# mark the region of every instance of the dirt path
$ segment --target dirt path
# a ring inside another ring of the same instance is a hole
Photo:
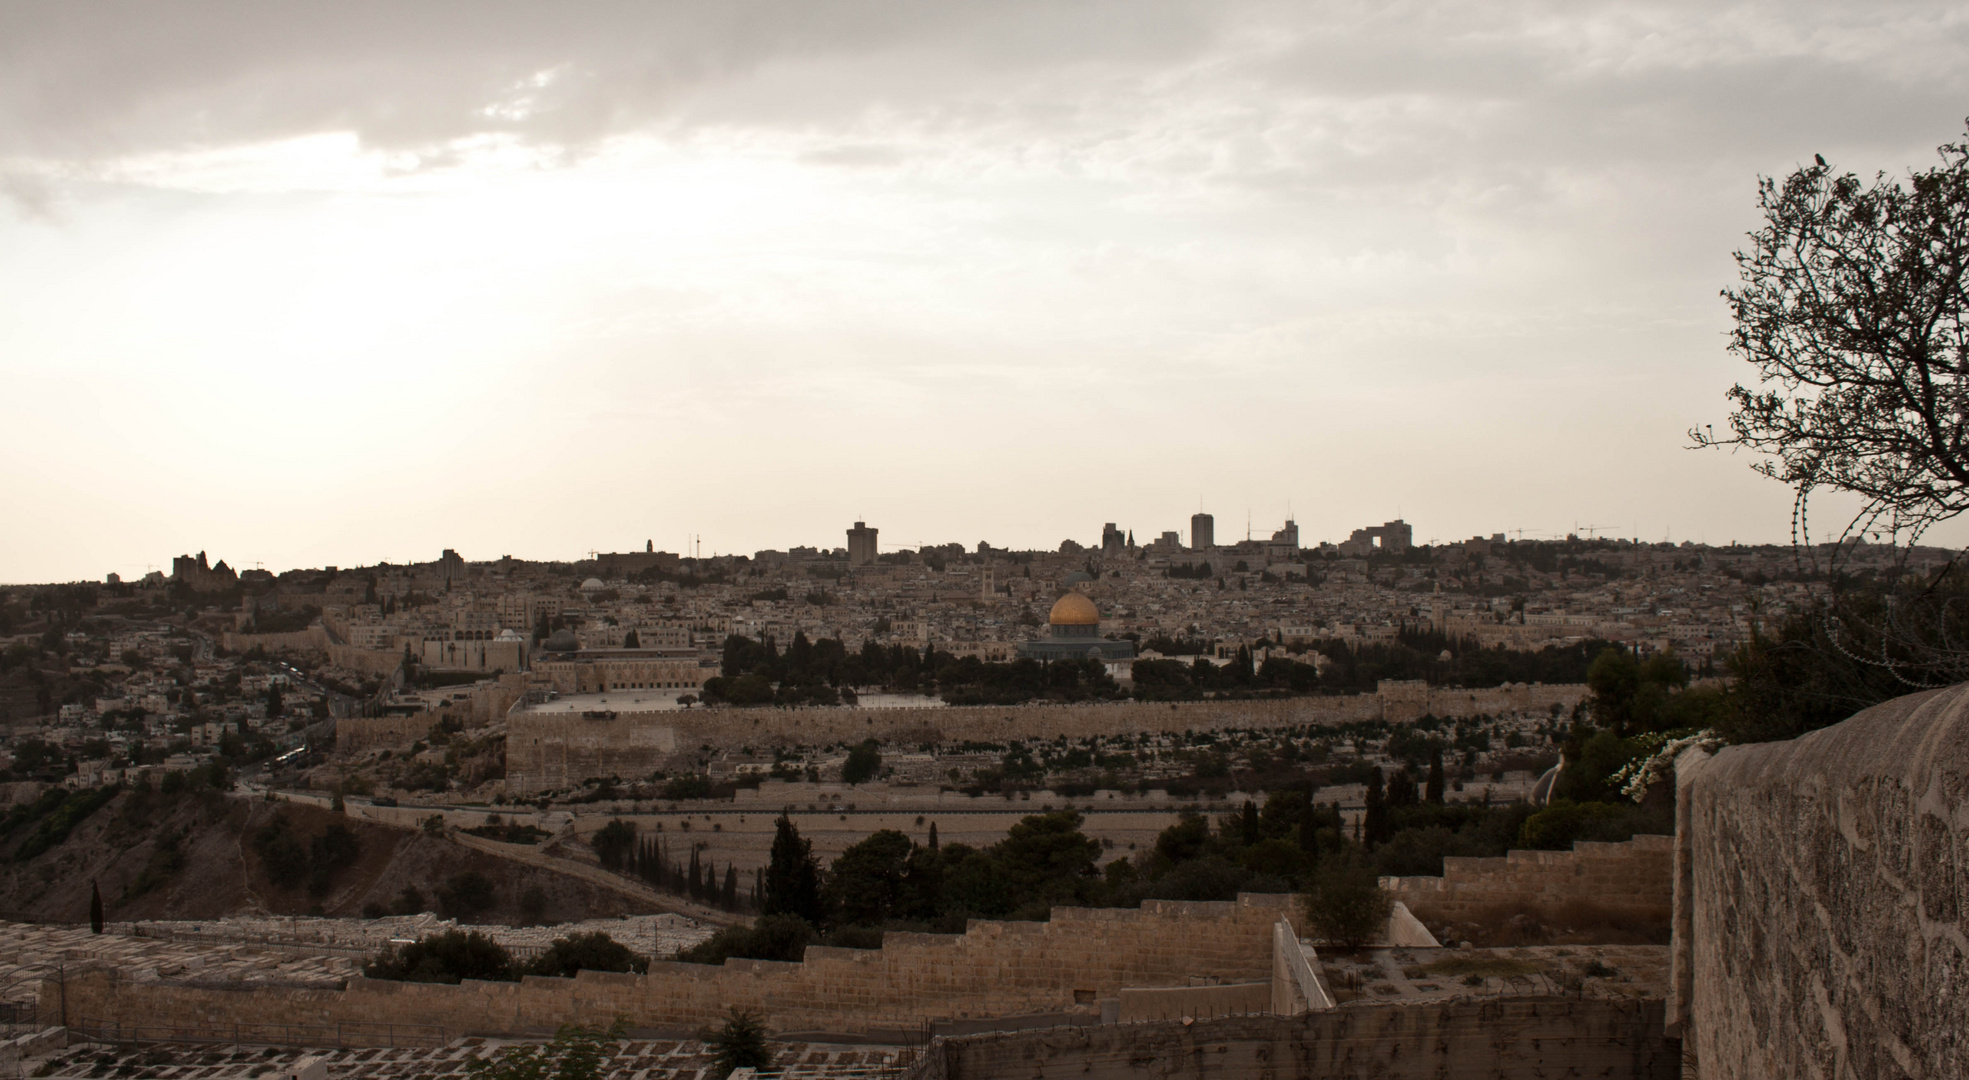
[[[470,849],[583,880],[651,905],[656,911],[682,914],[713,926],[729,926],[747,921],[743,917],[666,894],[614,873],[576,860],[549,855],[534,846],[508,844],[451,830],[447,835],[452,841]]]

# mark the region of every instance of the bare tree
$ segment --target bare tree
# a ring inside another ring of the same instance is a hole
[[[1926,685],[1969,677],[1969,595],[1953,560],[1921,580],[1909,580],[1904,563],[1879,576],[1863,603],[1841,593],[1843,559],[1865,541],[1883,541],[1907,556],[1930,527],[1969,510],[1969,284],[1969,140],[1939,147],[1940,165],[1896,179],[1878,172],[1870,183],[1833,169],[1821,157],[1782,180],[1759,179],[1759,203],[1766,222],[1736,255],[1741,283],[1724,293],[1736,322],[1729,349],[1756,369],[1754,384],[1733,386],[1728,435],[1704,428],[1691,433],[1698,446],[1737,446],[1762,454],[1754,469],[1795,489],[1794,539],[1800,553],[1835,584],[1825,608],[1824,639],[1851,659],[1886,667],[1903,683]],[[1820,489],[1859,495],[1861,507],[1828,548],[1811,547],[1806,516],[1810,495]]]
[[[1969,142],[1941,146],[1939,167],[1910,173],[1904,182],[1879,173],[1869,185],[1850,173],[1836,174],[1822,159],[1782,180],[1760,179],[1759,201],[1766,225],[1750,235],[1749,250],[1736,253],[1741,286],[1724,292],[1736,322],[1729,349],[1757,369],[1756,385],[1732,387],[1728,437],[1703,428],[1692,433],[1699,446],[1738,445],[1766,455],[1754,468],[1805,493],[1823,488],[1855,493],[1865,501],[1859,523],[1906,537],[1969,509],[1969,327],[1965,327],[1965,266],[1969,266]]]

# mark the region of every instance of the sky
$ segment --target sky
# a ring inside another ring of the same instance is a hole
[[[1726,351],[1734,252],[1758,222],[1755,182],[1823,156],[1863,175],[1929,167],[1969,113],[1969,5],[1961,3],[1189,2],[746,0],[706,3],[118,3],[11,0],[0,14],[0,582],[125,578],[200,549],[239,568],[515,557],[571,560],[596,549],[730,552],[842,543],[857,518],[880,528],[883,546],[1093,543],[1110,520],[1144,541],[1211,511],[1219,538],[1269,534],[1290,513],[1309,543],[1403,516],[1421,541],[1585,531],[1653,540],[1786,542],[1792,495],[1729,452],[1689,450],[1689,428],[1726,420],[1724,391],[1751,371]]]

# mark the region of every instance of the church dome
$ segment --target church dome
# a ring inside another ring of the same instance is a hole
[[[582,582],[580,589],[585,592],[588,591],[598,591],[605,587],[603,582],[599,578],[591,577]]]
[[[1049,616],[1049,624],[1055,626],[1097,626],[1101,620],[1098,611],[1091,599],[1077,592],[1068,592],[1055,602]]]

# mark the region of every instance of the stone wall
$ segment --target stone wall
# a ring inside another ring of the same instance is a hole
[[[507,791],[517,794],[564,788],[598,776],[637,777],[665,767],[668,755],[706,745],[720,748],[819,745],[875,739],[893,743],[1026,740],[1147,733],[1324,726],[1384,720],[1384,703],[1378,694],[1274,700],[893,709],[823,708],[793,709],[754,708],[616,712],[613,718],[591,719],[565,712],[532,712],[518,707],[508,716]],[[1446,717],[1543,711],[1555,705],[1568,709],[1584,697],[1585,687],[1576,685],[1516,686],[1481,690],[1443,689],[1430,692],[1429,710]]]
[[[388,677],[401,666],[402,656],[400,652],[364,649],[343,643],[331,642],[325,647],[329,660],[334,666],[367,674]]]
[[[1573,1000],[1512,998],[1408,1005],[1353,1006],[1290,1017],[1257,1017],[1076,1027],[946,1038],[934,1042],[910,1080],[957,1080],[1016,1076],[1026,1080],[1137,1080],[1141,1078],[1266,1077],[1278,1080],[1374,1077],[1386,1080],[1538,1080],[1553,1077],[1618,1077],[1636,1080],[1673,1080],[1681,1075],[1679,1043],[1663,1034],[1660,1000]]]
[[[1380,884],[1425,923],[1482,921],[1502,913],[1525,913],[1541,919],[1576,914],[1585,906],[1624,920],[1667,925],[1673,904],[1673,837],[1642,835],[1621,843],[1577,842],[1571,851],[1514,850],[1499,858],[1445,857],[1442,877],[1383,877]]]
[[[317,623],[299,631],[275,633],[246,633],[227,631],[221,635],[221,644],[228,650],[242,652],[258,647],[274,652],[302,651],[326,654],[329,640],[325,631]]]
[[[338,720],[336,727],[336,749],[338,753],[355,754],[378,748],[400,749],[426,737],[437,718],[429,713],[419,713],[406,716],[350,717]]]
[[[1668,1020],[1695,1047],[1704,1079],[1781,1077],[1969,1077],[1969,771],[1969,685],[1899,698],[1792,741],[1724,748],[1711,759],[1693,751],[1678,762],[1678,840],[1674,993]]]
[[[1145,902],[1139,910],[1057,908],[1048,923],[974,921],[964,935],[890,933],[879,951],[809,947],[804,963],[731,960],[721,967],[659,961],[644,975],[584,972],[574,979],[530,977],[519,983],[413,984],[351,979],[347,990],[256,989],[228,990],[128,980],[110,969],[68,972],[65,988],[52,979],[42,984],[38,1002],[45,1023],[59,1023],[64,1000],[68,1019],[143,1017],[146,1023],[191,1029],[256,1024],[328,1025],[370,1022],[441,1026],[449,1034],[550,1033],[572,1018],[623,1018],[631,1029],[694,1027],[718,1020],[733,1006],[756,1009],[773,1030],[853,1032],[918,1027],[927,1020],[1055,1012],[1118,994],[1123,987],[1186,985],[1191,979],[1248,982],[1272,978],[1272,926],[1280,917],[1293,918],[1289,897],[1248,894],[1228,903]]]
[[[1199,1019],[1272,1013],[1275,990],[1273,980],[1262,982],[1236,983],[1207,986],[1185,986],[1124,988],[1119,992],[1118,1013],[1120,1022],[1127,1023],[1162,1020],[1178,1020],[1184,1017]]]

